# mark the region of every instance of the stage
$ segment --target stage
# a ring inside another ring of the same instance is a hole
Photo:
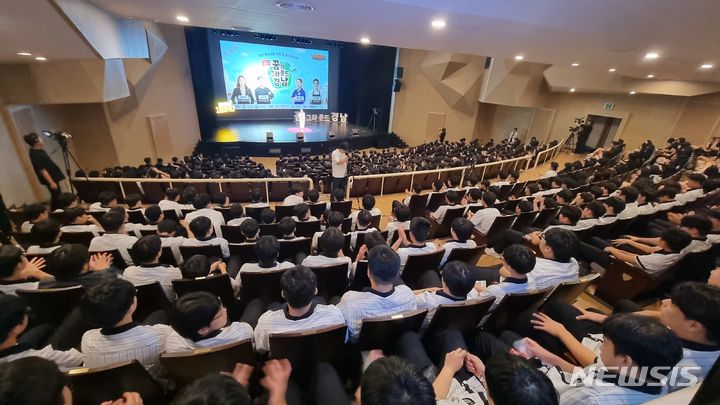
[[[328,153],[337,147],[341,142],[346,141],[350,144],[351,149],[362,149],[372,147],[390,147],[390,137],[384,132],[375,132],[371,129],[347,123],[331,122],[306,122],[304,127],[300,128],[297,122],[290,120],[270,120],[227,121],[218,121],[218,126],[210,140],[203,140],[198,146],[203,153],[222,153],[252,156],[276,156],[290,154],[319,154]],[[303,133],[305,139],[301,142],[297,141],[297,133]],[[267,132],[272,132],[273,142],[267,142]]]

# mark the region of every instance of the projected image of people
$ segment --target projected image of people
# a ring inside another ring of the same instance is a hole
[[[305,91],[303,88],[303,81],[300,77],[296,81],[296,88],[293,92],[291,96],[292,99],[296,105],[301,105],[305,103],[305,95],[306,97]]]
[[[255,90],[255,95],[257,99],[257,104],[270,104],[274,97],[274,93],[267,87],[266,82],[264,76],[258,76],[257,81],[257,87]]]
[[[318,105],[323,104],[322,95],[320,87],[320,83],[318,79],[314,79],[313,82],[313,88],[311,94],[311,99],[310,104],[313,105]]]
[[[247,85],[245,77],[243,75],[239,75],[236,82],[236,86],[231,96],[231,101],[235,104],[254,104],[255,100],[253,95],[250,89]]]

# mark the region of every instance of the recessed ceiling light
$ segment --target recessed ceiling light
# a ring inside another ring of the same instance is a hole
[[[646,54],[644,58],[650,60],[659,58],[659,54],[656,52],[650,52]]]
[[[576,90],[575,88],[572,88],[568,91],[573,92],[577,91]]]
[[[708,64],[703,64],[699,67],[702,69],[712,69],[714,67],[713,64],[712,64],[706,63]]]
[[[275,4],[279,7],[284,9],[296,11],[312,11],[316,8],[311,4],[303,1],[291,0],[278,0]]]
[[[632,91],[631,92],[630,90],[629,95],[635,95],[636,93],[634,90]]]
[[[368,44],[370,43],[370,39],[367,37],[362,37],[360,40],[361,43],[364,44]]]
[[[47,58],[40,56],[38,57],[36,57],[35,60],[40,61],[47,61]]]
[[[522,55],[517,55],[513,58],[517,61],[522,61],[524,58],[524,56]]]
[[[648,77],[646,78],[651,79],[655,77],[654,74],[650,74],[646,76]]]
[[[22,56],[32,56],[32,54],[28,52],[18,52],[17,55]]]
[[[579,65],[579,63],[572,63],[571,66],[574,67],[578,67]]]
[[[189,18],[187,16],[181,15],[177,15],[179,16],[176,16],[177,21],[179,21],[185,23],[189,22]]]
[[[446,27],[446,21],[441,19],[436,19],[431,22],[431,26],[436,29],[441,29]]]
[[[616,72],[616,69],[615,68],[611,68],[607,70],[609,71],[607,72],[612,72],[610,73],[615,72]]]

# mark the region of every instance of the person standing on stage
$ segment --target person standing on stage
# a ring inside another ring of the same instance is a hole
[[[66,178],[62,171],[54,162],[43,148],[44,142],[36,133],[30,133],[23,137],[24,141],[30,146],[29,157],[37,177],[40,183],[48,188],[51,195],[51,209],[54,210],[58,207],[56,201],[62,191],[60,187],[60,182]]]
[[[291,98],[294,102],[294,104],[299,105],[304,104],[306,95],[305,91],[303,88],[303,83],[302,79],[298,78],[296,81],[296,87],[297,87],[293,92],[291,96]]]
[[[349,157],[346,153],[349,147],[348,142],[342,142],[339,147],[334,150],[331,154],[332,166],[332,190],[339,188],[344,191],[347,183],[347,170]]]

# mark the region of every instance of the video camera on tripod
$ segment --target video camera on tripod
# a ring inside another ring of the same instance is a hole
[[[55,140],[65,151],[67,148],[69,139],[72,139],[72,134],[68,133],[70,132],[51,131],[46,130],[41,132],[49,138]]]

